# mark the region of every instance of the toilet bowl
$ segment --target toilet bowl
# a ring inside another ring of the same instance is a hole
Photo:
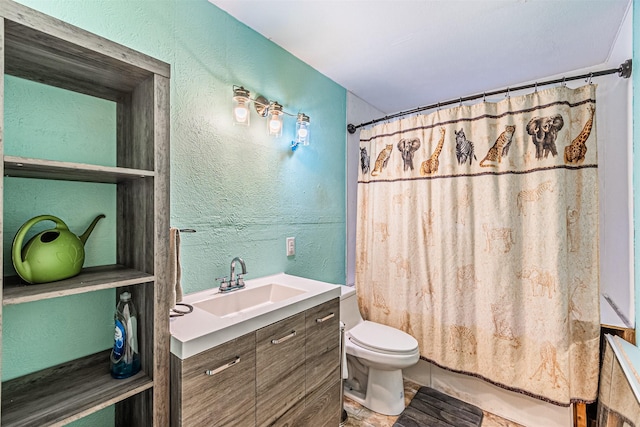
[[[346,374],[344,385],[344,394],[369,409],[385,415],[398,415],[405,409],[402,369],[415,365],[419,359],[418,341],[410,335],[395,328],[362,319],[358,306],[355,288],[343,286],[341,290],[340,312],[341,320],[345,325]]]

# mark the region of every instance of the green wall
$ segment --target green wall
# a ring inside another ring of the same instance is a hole
[[[26,5],[171,64],[171,225],[198,230],[194,234],[182,234],[183,289],[187,293],[218,286],[213,278],[228,275],[230,261],[235,255],[245,258],[249,279],[283,271],[292,274],[335,283],[345,283],[345,198],[346,90],[204,0],[19,0]],[[5,150],[8,154],[111,165],[115,163],[115,104],[14,78],[6,77]],[[3,308],[3,376],[5,380],[112,346],[112,314],[115,296],[112,290]],[[115,189],[113,185],[58,182],[5,178],[4,259],[5,275],[13,271],[8,253],[13,235],[24,221],[43,212],[61,217],[75,233],[81,233],[96,214],[105,213],[108,217],[99,223],[87,243],[87,266],[115,262]],[[304,112],[311,117],[311,144],[292,153],[288,146],[293,138],[295,117],[285,117],[283,137],[275,139],[266,136],[266,122],[254,113],[250,129],[231,125],[231,96],[234,83],[281,103],[288,113]],[[112,426],[112,407],[73,425]],[[296,256],[286,257],[285,237],[296,236]]]

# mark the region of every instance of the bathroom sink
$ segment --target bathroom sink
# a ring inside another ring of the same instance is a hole
[[[274,283],[270,283],[265,285],[233,291],[228,293],[216,294],[213,298],[192,304],[193,305],[215,316],[222,317],[228,317],[243,313],[273,304],[302,294],[306,292],[305,290]]]
[[[245,280],[245,288],[221,294],[217,288],[209,289],[186,295],[182,299],[182,303],[191,305],[195,308],[192,313],[170,318],[171,342],[171,353],[183,360],[204,351],[319,305],[341,295],[341,287],[328,283],[282,273]]]

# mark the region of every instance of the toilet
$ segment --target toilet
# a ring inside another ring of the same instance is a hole
[[[345,341],[346,369],[343,373],[344,383],[344,394],[350,398],[373,411],[387,415],[398,415],[405,409],[402,369],[415,365],[420,357],[417,339],[395,328],[362,319],[359,309],[355,287],[341,286],[340,317],[345,326]]]

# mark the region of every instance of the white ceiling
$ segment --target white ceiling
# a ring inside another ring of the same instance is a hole
[[[630,12],[630,0],[319,0],[208,0],[386,114],[488,91],[600,64],[607,61],[626,14]]]

